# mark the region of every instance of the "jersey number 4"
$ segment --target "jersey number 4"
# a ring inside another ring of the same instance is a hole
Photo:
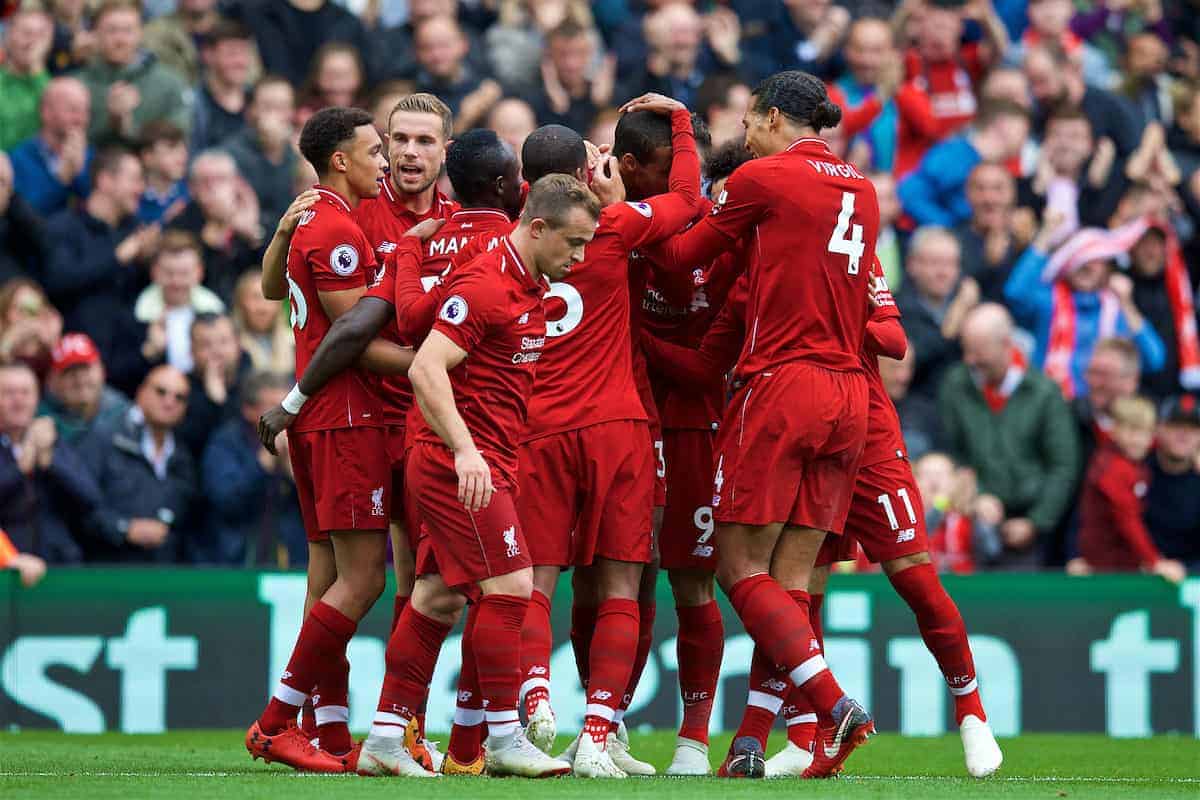
[[[844,255],[848,256],[848,275],[858,275],[860,267],[860,261],[864,252],[863,231],[862,225],[858,224],[851,225],[851,218],[855,209],[855,194],[851,192],[843,192],[841,210],[827,247],[828,252]],[[851,237],[846,237],[848,231]]]

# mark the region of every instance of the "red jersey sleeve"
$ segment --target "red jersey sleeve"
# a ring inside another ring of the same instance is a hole
[[[768,208],[768,194],[759,183],[753,169],[757,165],[752,161],[739,167],[729,178],[711,214],[686,231],[663,242],[660,251],[664,264],[692,264],[709,262],[725,251],[762,219]]]
[[[871,356],[883,356],[898,360],[904,358],[907,350],[906,336],[900,321],[901,315],[885,282],[876,294],[876,304],[867,323],[864,339],[864,350]],[[877,260],[872,269],[872,278],[882,282],[882,272]]]
[[[727,301],[697,349],[688,348],[663,341],[647,334],[643,336],[643,346],[648,362],[661,374],[674,383],[706,388],[726,374],[735,364],[743,344],[745,327],[744,317],[748,283],[743,275],[731,292]]]
[[[366,287],[373,279],[377,264],[374,251],[362,231],[348,218],[332,217],[335,221],[323,234],[319,245],[308,256],[316,289],[320,292],[333,292]]]
[[[618,203],[604,209],[623,244],[630,249],[636,249],[644,245],[661,240],[678,231],[693,218],[699,201],[700,181],[700,164],[693,134],[690,113],[684,109],[671,114],[673,154],[667,194],[657,195],[643,202]]]
[[[446,285],[432,328],[445,336],[469,354],[485,336],[493,323],[494,309],[497,302],[498,289],[490,285],[481,273],[466,271],[460,273]]]
[[[1162,558],[1151,538],[1142,518],[1142,503],[1135,488],[1142,478],[1138,469],[1123,459],[1112,459],[1109,469],[1100,472],[1095,485],[1109,505],[1111,514],[1117,533],[1129,546],[1144,566],[1149,566]]]
[[[391,262],[394,278],[392,302],[395,308],[397,326],[402,336],[412,341],[422,341],[433,325],[443,296],[437,284],[427,293],[423,287],[421,272],[422,255],[420,242],[410,237],[404,238],[417,244],[400,244]]]

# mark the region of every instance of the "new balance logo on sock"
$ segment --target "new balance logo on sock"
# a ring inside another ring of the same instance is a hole
[[[458,692],[458,696],[457,698],[459,703],[464,703],[469,702],[473,694],[471,691],[463,690]]]
[[[607,701],[613,697],[613,693],[606,690],[599,690],[591,694],[591,699],[603,701]]]
[[[761,685],[765,688],[777,692],[782,692],[788,689],[788,683],[778,679],[770,679],[763,681]]]
[[[509,559],[520,555],[520,550],[516,540],[516,531],[515,526],[511,526],[502,532],[503,540],[507,547],[506,555]]]
[[[897,537],[896,543],[905,543],[914,540],[916,533],[915,528],[908,528],[900,531]]]
[[[815,638],[810,639],[810,645],[809,647],[810,651],[819,651],[821,648],[819,641]]]
[[[531,666],[527,674],[532,675],[539,675],[539,676],[547,674],[548,670],[545,666]]]

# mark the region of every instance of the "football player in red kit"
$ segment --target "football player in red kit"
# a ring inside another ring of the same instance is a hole
[[[375,719],[358,762],[358,773],[433,776],[414,760],[403,745],[404,731],[426,695],[440,648],[470,594],[478,600],[474,655],[488,723],[487,762],[489,773],[537,777],[569,773],[570,763],[550,758],[527,741],[517,716],[521,632],[532,588],[531,559],[514,501],[518,491],[517,447],[524,430],[545,337],[545,278],[562,278],[584,258],[584,250],[595,234],[600,203],[582,183],[568,176],[554,174],[532,186],[518,227],[494,250],[454,270],[440,289],[444,298],[432,330],[415,357],[409,373],[422,414],[410,435],[414,443],[407,462],[406,489],[426,529],[438,573],[422,571],[388,643],[386,674]]]
[[[560,569],[570,566],[589,569],[598,594],[588,605],[593,619],[584,626],[573,620],[573,631],[587,630],[592,636],[588,656],[579,660],[588,693],[584,730],[569,751],[577,776],[623,776],[606,748],[614,716],[629,685],[639,637],[639,588],[643,564],[650,562],[654,470],[646,414],[634,384],[630,330],[629,254],[632,250],[676,232],[693,216],[699,193],[699,168],[689,114],[682,104],[661,96],[648,96],[643,113],[619,122],[617,151],[631,158],[610,159],[592,180],[625,180],[627,192],[638,200],[606,207],[586,261],[562,280],[553,282],[547,297],[547,339],[520,456],[522,494],[518,505],[535,567],[535,588],[521,646],[530,739],[545,749],[553,744],[556,724],[549,705],[550,601]],[[669,185],[670,193],[651,197]]]
[[[295,724],[297,713],[315,691],[344,698],[333,706],[344,713],[347,684],[346,647],[360,620],[373,605],[383,588],[389,490],[380,405],[364,374],[354,369],[345,371],[310,398],[293,389],[283,405],[298,416],[289,445],[300,505],[310,545],[309,594],[317,598],[306,615],[288,665],[265,711],[246,733],[246,747],[253,756],[307,770],[342,771],[353,767],[354,755],[344,717],[337,721],[338,732],[322,730],[320,751]],[[366,290],[367,278],[375,269],[374,251],[351,215],[360,199],[377,194],[384,164],[381,142],[368,113],[356,109],[327,108],[308,120],[299,138],[301,151],[320,176],[317,202],[303,214],[292,236],[287,258],[287,276],[297,348],[297,375],[301,374],[335,318],[349,309]],[[397,349],[399,370],[407,365],[409,356]]]
[[[772,573],[787,564],[807,579],[826,534],[842,532],[866,435],[868,391],[859,358],[868,317],[867,269],[873,261],[879,218],[874,188],[855,168],[834,156],[817,133],[838,124],[841,110],[830,102],[819,78],[791,70],[771,76],[756,88],[745,118],[747,147],[757,156],[732,174],[712,214],[672,242],[669,263],[706,263],[745,236],[754,236],[748,268],[747,337],[733,375],[739,388],[727,409],[716,451],[713,506],[718,528],[717,578],[755,643],[772,663],[786,667],[793,684],[803,687],[819,718],[816,767],[832,774],[875,729],[870,714],[841,690],[814,643],[806,595],[791,597]],[[761,776],[765,767],[760,743],[745,736],[735,741],[730,773]]]

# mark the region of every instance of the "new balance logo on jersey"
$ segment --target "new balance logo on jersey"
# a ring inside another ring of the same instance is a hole
[[[908,528],[900,531],[897,537],[896,542],[899,544],[908,542],[914,540],[916,533],[915,528]]]
[[[397,247],[396,243],[389,241],[383,241],[376,249],[378,254],[385,255],[394,252]]]
[[[523,325],[528,323],[529,317],[529,313],[525,312],[520,316],[518,320],[518,324]]]
[[[606,701],[612,698],[612,692],[605,690],[599,690],[591,693],[590,699],[602,701]]]
[[[515,526],[511,526],[502,532],[502,537],[506,547],[506,557],[511,558],[520,555],[520,549],[516,541],[516,530]]]
[[[373,490],[371,494],[371,500],[372,504],[371,515],[379,517],[385,516],[383,504],[383,495],[384,489],[382,486]]]
[[[714,547],[711,545],[697,545],[692,552],[692,556],[703,558],[711,557],[714,551]]]
[[[311,210],[307,210],[300,215],[297,226],[304,226],[313,220],[316,216],[316,212]]]

